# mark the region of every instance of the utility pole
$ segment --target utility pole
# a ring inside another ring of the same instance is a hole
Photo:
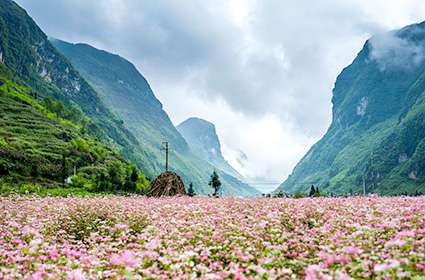
[[[166,153],[165,164],[165,170],[168,171],[168,163],[169,147],[169,142],[166,141],[162,143],[165,145],[165,148],[162,148],[163,151],[164,149]]]
[[[61,176],[62,174],[62,187],[65,187],[67,175],[66,172],[66,156],[64,152],[62,155],[61,170],[62,172]]]
[[[372,175],[372,192],[375,187],[375,180],[376,174],[374,174],[374,169],[375,171],[374,164],[374,150],[372,150],[370,158],[371,171]]]
[[[374,176],[375,176],[373,172],[373,162],[374,152],[372,149],[369,160],[371,172],[372,180],[372,189],[373,191],[374,183]],[[366,180],[367,168],[367,164],[364,169],[362,178],[363,182],[363,195],[366,195]]]

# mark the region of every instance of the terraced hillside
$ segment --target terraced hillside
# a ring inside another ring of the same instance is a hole
[[[62,110],[58,111],[62,103],[46,98],[40,97],[29,88],[18,84],[12,81],[10,73],[4,65],[0,65],[0,184],[11,184],[34,183],[50,187],[54,187],[62,184],[64,180],[72,175],[75,167],[77,174],[70,182],[72,186],[82,188],[88,191],[111,191],[120,189],[128,191],[142,191],[148,187],[148,182],[137,168],[124,160],[111,142],[108,146],[89,136],[82,127],[61,116],[76,118],[78,111],[73,112],[62,105]],[[130,177],[131,173],[137,174],[137,179],[131,182]],[[85,118],[81,114],[79,118]]]

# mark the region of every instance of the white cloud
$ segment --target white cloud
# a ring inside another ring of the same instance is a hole
[[[425,57],[425,47],[422,45],[409,38],[404,37],[400,32],[393,32],[395,31],[378,34],[374,36],[369,40],[370,44],[370,58],[378,63],[378,65],[381,71],[396,69],[402,69],[407,71],[419,66]],[[416,36],[425,36],[425,32],[421,29],[417,28]]]

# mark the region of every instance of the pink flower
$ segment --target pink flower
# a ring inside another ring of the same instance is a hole
[[[46,273],[43,271],[38,270],[29,277],[28,280],[43,280],[45,276]]]
[[[353,246],[349,246],[351,247],[346,247],[345,246],[344,251],[347,253],[351,255],[356,255],[358,254],[360,250],[357,247]]]
[[[117,254],[112,255],[110,262],[114,265],[120,265],[130,267],[132,268],[137,266],[141,262],[135,256],[133,252],[129,250],[125,250],[121,255]]]
[[[49,257],[54,260],[55,259],[57,259],[59,255],[56,248],[52,248],[49,252]]]
[[[310,265],[305,271],[305,280],[315,280],[320,279],[321,270],[322,270],[320,266],[318,265]]]
[[[81,269],[77,269],[69,272],[67,276],[67,280],[85,280],[86,278],[83,271]]]
[[[329,255],[324,255],[323,258],[323,263],[326,267],[333,264],[338,262],[337,258],[335,257],[337,256]]]
[[[394,239],[390,241],[385,244],[385,247],[404,247],[407,243],[406,241],[402,239],[397,238],[395,239]]]
[[[156,237],[154,238],[147,243],[146,243],[145,247],[149,250],[154,250],[158,248],[161,244],[161,241],[157,238]]]

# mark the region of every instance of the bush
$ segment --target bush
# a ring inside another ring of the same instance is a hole
[[[300,198],[304,198],[306,195],[302,192],[297,192],[293,194],[293,198],[297,198],[296,199]]]
[[[77,176],[72,176],[70,186],[76,188],[80,188],[85,189],[89,191],[93,191],[95,190],[92,182],[89,180],[80,175],[75,175]]]

